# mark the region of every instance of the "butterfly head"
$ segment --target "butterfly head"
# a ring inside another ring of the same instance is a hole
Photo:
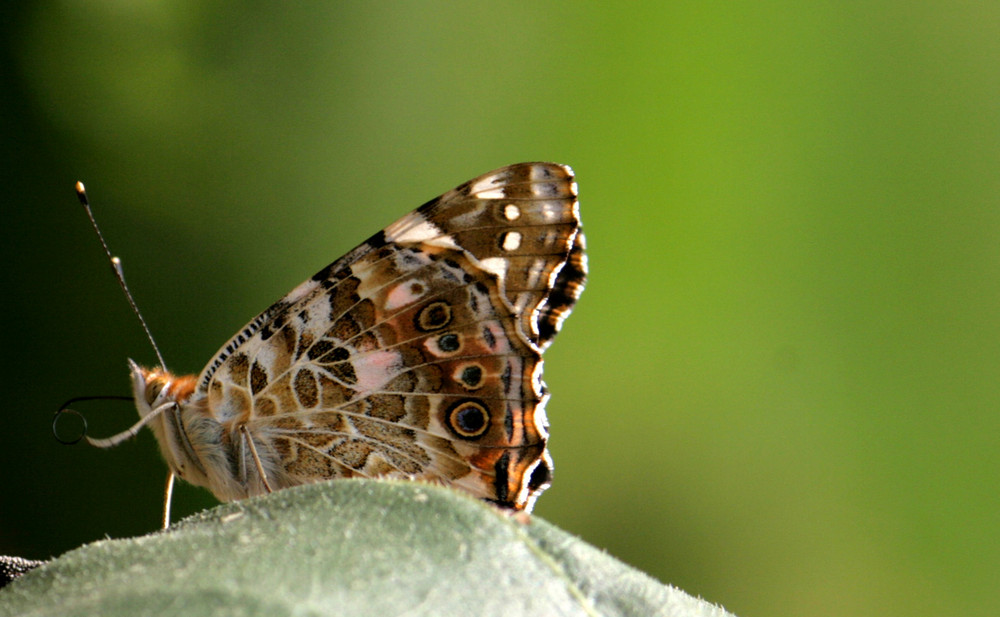
[[[195,390],[196,379],[193,375],[177,376],[161,368],[147,369],[129,359],[135,405],[141,419],[146,419],[158,442],[162,453],[168,464],[175,474],[196,484],[203,484],[204,470],[189,435],[185,416],[195,407],[190,400]]]
[[[130,368],[134,399],[141,419],[162,405],[174,402],[179,404],[187,400],[194,391],[195,381],[193,377],[189,376],[178,377],[161,368],[149,369],[140,366],[132,360],[128,360]]]

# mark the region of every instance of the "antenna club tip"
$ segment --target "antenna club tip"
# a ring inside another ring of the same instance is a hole
[[[75,190],[80,201],[84,206],[89,206],[88,201],[84,184],[80,181],[76,181]]]

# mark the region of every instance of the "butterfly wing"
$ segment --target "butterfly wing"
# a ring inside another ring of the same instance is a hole
[[[542,350],[546,348],[571,310],[583,289],[586,277],[585,243],[580,224],[576,186],[572,169],[567,166],[544,163],[526,163],[503,168],[474,179],[425,204],[415,212],[387,228],[386,233],[397,237],[422,239],[425,243],[455,244],[479,265],[497,275],[506,298],[518,316],[522,335]]]
[[[546,451],[545,387],[541,379],[541,355],[582,290],[586,268],[572,173],[567,166],[530,162],[500,169],[464,184],[407,215],[311,278],[256,318],[223,347],[199,378],[199,394],[224,428],[222,440],[231,442],[233,472],[253,495],[264,487],[254,476],[250,453],[257,452],[270,487],[277,488],[329,478],[395,476],[439,481],[513,509],[528,509],[548,484],[551,466]],[[253,449],[240,435],[252,435]]]

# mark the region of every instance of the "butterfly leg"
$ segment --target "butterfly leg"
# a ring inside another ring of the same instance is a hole
[[[168,529],[170,525],[173,489],[174,485],[175,475],[172,471],[169,471],[167,477],[164,494],[164,503],[162,521],[162,527],[164,530]]]
[[[267,493],[273,492],[273,490],[268,482],[267,477],[258,454],[252,438],[249,431],[245,425],[241,425],[240,428],[244,443],[248,446],[260,479]]]

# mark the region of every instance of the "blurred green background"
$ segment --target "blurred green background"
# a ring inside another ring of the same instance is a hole
[[[51,412],[69,396],[128,392],[126,356],[151,365],[155,359],[117,288],[71,187],[82,180],[172,370],[194,373],[250,317],[363,239],[414,207],[480,173],[522,160],[555,160],[576,168],[590,251],[591,283],[545,363],[557,480],[535,512],[658,578],[743,615],[995,615],[1000,609],[1000,148],[1000,4],[951,2],[561,3],[191,3],[103,1],[5,3],[2,10],[3,283],[0,553],[47,559],[87,541],[145,533],[157,528],[164,468],[149,433],[112,451],[59,446],[50,435]],[[95,436],[120,431],[136,418],[129,403],[86,407]],[[182,486],[175,515],[185,515],[215,503],[206,492]]]

